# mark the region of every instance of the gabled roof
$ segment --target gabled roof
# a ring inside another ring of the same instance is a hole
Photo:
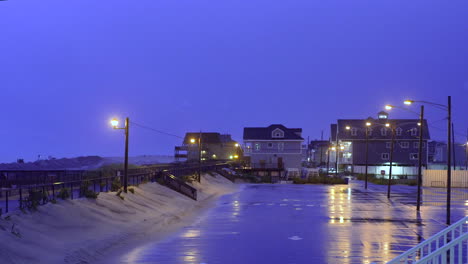
[[[301,128],[287,128],[280,124],[274,124],[267,127],[248,127],[244,128],[243,139],[246,140],[303,140],[303,138],[297,134],[303,133]],[[284,133],[284,138],[272,138],[272,132],[276,129],[281,129]]]

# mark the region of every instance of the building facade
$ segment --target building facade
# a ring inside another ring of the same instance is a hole
[[[303,157],[303,151],[302,144],[304,140],[302,137],[302,129],[298,128],[287,128],[284,126],[279,124],[275,124],[267,127],[248,127],[244,128],[243,138],[244,148],[244,155],[250,157],[250,166],[253,168],[261,168],[282,169],[285,171],[300,171]]]
[[[415,175],[419,160],[419,131],[422,125],[423,129],[422,162],[425,167],[428,163],[428,141],[430,138],[426,119],[423,124],[419,124],[419,119],[389,119],[388,114],[384,112],[379,112],[378,118],[356,119],[339,119],[336,124],[331,124],[331,137],[330,166],[335,167],[337,157],[338,161],[338,170],[359,173],[363,173],[366,162],[369,167],[368,170],[370,174],[377,174],[388,175],[391,155],[392,133],[394,133],[394,141],[392,169],[393,175],[410,176]],[[366,160],[366,141],[367,143],[367,163]]]
[[[186,134],[181,146],[175,146],[175,154],[176,160],[197,161],[201,155],[202,160],[242,160],[242,150],[240,144],[232,139],[231,135],[225,134],[224,135],[216,132],[191,132]],[[200,149],[198,144],[200,138],[201,147]]]
[[[308,146],[309,158],[308,163],[313,167],[326,166],[327,162],[327,153],[330,146],[330,141],[326,140],[311,140]]]
[[[428,159],[429,166],[427,167],[430,169],[436,169],[447,170],[447,143],[440,141],[430,141],[428,144],[429,148]],[[452,168],[459,170],[468,170],[468,143],[456,143],[452,145]]]

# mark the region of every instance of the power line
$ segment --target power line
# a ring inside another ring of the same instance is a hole
[[[169,136],[175,137],[178,138],[183,139],[183,137],[170,133],[160,130],[156,129],[143,125],[139,124],[135,122],[131,121],[130,123],[131,123],[141,128],[145,129],[162,134]]]

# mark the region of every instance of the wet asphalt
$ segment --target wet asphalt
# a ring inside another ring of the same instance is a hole
[[[348,185],[305,185],[283,184],[245,184],[239,192],[221,197],[216,206],[200,216],[190,225],[161,241],[133,249],[120,259],[119,263],[246,263],[384,263],[436,233],[445,227],[446,207],[446,189],[436,188],[423,188],[423,203],[420,214],[416,213],[416,186],[392,186],[392,196],[388,200],[385,186],[370,184],[368,190],[363,189],[363,181],[353,181]],[[454,189],[452,193],[452,223],[468,214],[468,192],[463,189]]]

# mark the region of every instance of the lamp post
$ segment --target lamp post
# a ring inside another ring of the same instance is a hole
[[[369,128],[372,124],[371,122],[367,121],[366,120],[365,127],[365,189],[367,189],[368,185],[368,140]],[[351,130],[351,128],[350,126],[346,126],[345,129],[347,130]]]
[[[190,143],[195,144],[197,141],[198,149],[198,173],[197,178],[198,182],[201,182],[201,168],[202,156],[201,139],[201,131],[198,138],[198,140],[194,139],[195,138],[190,139]]]
[[[368,185],[368,144],[369,132],[369,128],[372,124],[370,122],[366,122],[365,139],[365,189],[367,189]]]
[[[327,153],[327,168],[326,173],[328,176],[329,170],[330,154],[330,152],[331,148],[328,144]]]
[[[339,125],[337,121],[336,135],[335,152],[335,177],[338,177],[338,150],[339,152],[338,148],[338,144],[339,140],[338,142],[339,130]]]
[[[116,119],[115,118],[111,120],[111,124],[114,129],[124,129],[125,131],[125,149],[124,168],[124,192],[127,193],[128,181],[128,151],[129,131],[129,119],[128,116],[125,120],[125,126],[123,127],[118,127],[119,121]]]
[[[405,100],[404,103],[406,105],[410,105],[416,102],[418,103],[429,104],[439,108],[439,109],[446,110],[448,115],[447,120],[448,118],[447,127],[447,183],[447,191],[446,214],[446,224],[450,226],[451,220],[451,216],[450,218],[451,212],[450,213],[451,205],[451,150],[451,128],[452,124],[451,119],[452,119],[451,112],[451,96],[448,96],[448,101],[446,105],[425,101]]]
[[[418,165],[417,194],[417,211],[420,211],[421,197],[422,175],[422,156],[423,140],[424,118],[424,105],[421,105],[419,116],[420,117],[418,125],[420,126],[419,132],[419,136],[418,157]],[[408,111],[407,109],[391,105],[387,105],[384,107],[388,110],[390,110],[394,108],[399,108]],[[411,112],[415,113],[416,112],[410,111]]]
[[[391,128],[392,136],[391,141],[390,158],[390,162],[389,175],[387,193],[387,197],[390,198],[391,184],[392,173],[393,157],[394,148],[395,134],[395,130],[394,126],[391,126],[390,123],[386,123],[385,126]]]

